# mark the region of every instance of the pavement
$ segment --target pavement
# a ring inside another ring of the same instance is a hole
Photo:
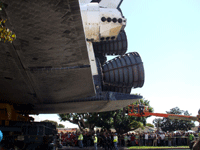
[[[94,147],[82,148],[77,147],[73,147],[63,146],[63,148],[59,148],[58,150],[94,150]],[[165,148],[159,148],[161,149],[155,148],[157,149],[139,149],[142,150],[191,150],[187,148],[172,148],[174,149],[170,148],[169,149]],[[135,148],[129,149],[126,147],[119,147],[118,150],[140,150],[138,149],[133,149]],[[98,147],[98,150],[104,150],[106,149],[102,148]]]

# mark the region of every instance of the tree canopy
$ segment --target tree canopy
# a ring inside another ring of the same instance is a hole
[[[80,130],[82,130],[86,128],[88,128],[93,131],[95,126],[103,128],[108,130],[111,128],[115,128],[115,130],[119,133],[124,133],[131,130],[131,129],[135,129],[144,125],[146,125],[146,117],[138,117],[130,116],[127,114],[128,110],[128,107],[126,107],[119,110],[111,111],[107,112],[93,113],[75,113],[59,114],[60,120],[63,121],[69,121],[69,122],[77,124],[79,126]],[[139,101],[146,106],[151,106],[148,104],[150,103],[148,100],[142,99]],[[151,112],[154,110],[152,109],[154,108],[150,107],[149,108]],[[138,104],[140,102],[138,102],[134,104]]]
[[[50,122],[56,126],[56,128],[64,128],[66,127],[62,124],[58,124],[56,121],[48,120],[44,120],[39,122]]]
[[[58,124],[57,128],[64,128],[66,127],[62,124]]]
[[[39,122],[50,122],[56,126],[57,127],[58,127],[58,123],[56,121],[48,120],[44,120]]]
[[[191,128],[195,126],[193,121],[178,120],[176,119],[177,120],[172,120],[168,118],[159,119],[161,118],[157,119],[153,119],[155,120],[153,122],[156,127],[162,127],[160,128],[164,131],[168,131],[183,130],[188,131],[186,130],[191,130]],[[188,111],[180,110],[180,108],[176,107],[171,109],[170,110],[170,111],[165,112],[169,114],[185,115],[190,116],[189,112]]]

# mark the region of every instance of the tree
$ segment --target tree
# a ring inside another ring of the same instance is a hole
[[[64,128],[66,127],[62,124],[58,124],[58,127],[56,128]]]
[[[113,127],[113,116],[114,116],[116,112],[114,111],[111,111],[107,112],[102,112],[98,113],[98,114],[94,121],[95,121],[95,126],[101,127],[101,128],[109,130],[109,129]]]
[[[67,113],[65,114],[61,114],[57,115],[59,116],[61,121],[68,121],[70,122],[78,125],[80,130],[82,131],[83,129],[88,128],[91,130],[94,130],[95,124],[95,119],[97,119],[98,115],[97,113]]]
[[[126,107],[121,110],[117,110],[119,111],[115,114],[117,115],[113,117],[114,121],[114,125],[113,126],[119,134],[120,133],[124,133],[129,131],[132,130],[136,129],[140,127],[146,126],[146,121],[147,117],[138,117],[130,116],[126,113],[124,112],[128,112],[128,107]],[[148,106],[149,106],[149,111],[152,112],[153,112],[153,108],[150,105],[150,101],[144,99],[140,99],[140,101],[133,104],[135,104],[136,105],[140,103],[143,105]]]
[[[153,123],[157,129],[157,131],[159,131],[161,126],[162,119],[161,118],[157,118],[153,120]]]
[[[193,121],[177,120],[172,120],[168,118],[164,118],[160,120],[159,121],[159,125],[163,131],[168,131],[183,130],[188,131],[186,130],[191,130],[191,128],[195,126]],[[168,114],[186,115],[188,116],[190,115],[188,111],[181,110],[177,107],[170,109],[170,111],[165,112]],[[153,123],[154,121],[155,126],[158,126],[158,120],[154,120]]]
[[[141,127],[146,124],[146,117],[140,117],[128,116],[127,111],[128,113],[128,107],[126,107],[119,110],[112,111],[108,112],[92,113],[75,113],[59,114],[60,120],[63,121],[69,121],[69,122],[77,124],[79,126],[80,130],[83,130],[84,128],[88,128],[93,131],[95,126],[103,128],[108,130],[111,128],[115,128],[118,133],[122,133],[132,130],[130,129],[135,129],[139,127]],[[147,100],[141,99],[140,102],[145,105],[148,106],[149,106],[149,101]],[[153,109],[154,108],[150,107],[150,111],[153,111]],[[138,104],[138,101],[137,103],[134,104]]]
[[[136,129],[143,126],[143,123],[141,122],[144,122],[143,118],[139,118],[131,116],[128,116],[127,112],[126,114],[124,110],[128,109],[127,108],[123,108],[123,109],[116,111],[116,112],[113,118],[113,124],[114,122],[113,126],[117,132],[118,133],[124,133],[129,131],[132,130]]]

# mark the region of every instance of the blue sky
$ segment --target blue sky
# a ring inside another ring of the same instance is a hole
[[[200,30],[200,0],[124,0],[121,6],[122,11],[127,20],[127,25],[125,29],[128,40],[128,52],[138,51],[143,61],[145,72],[145,82],[143,87],[139,89],[133,89],[131,93],[140,93],[146,99],[150,101],[150,105],[153,107],[155,112],[164,113],[172,108],[177,107],[183,110],[188,110],[193,115],[197,115],[198,109],[200,109],[199,95],[200,85]],[[58,117],[55,113],[54,115],[38,115],[36,120],[53,119],[58,121]],[[147,121],[151,124],[154,117],[150,117]],[[74,125],[63,123],[68,127],[74,127]]]
[[[137,51],[141,56],[144,64],[145,74],[145,83],[142,89],[133,89],[131,93],[139,93],[144,96],[145,99],[149,100],[151,105],[154,109],[154,111],[164,113],[172,108],[177,107],[183,110],[187,110],[193,115],[197,115],[197,112],[200,107],[199,97],[200,83],[200,58],[199,60],[200,52],[200,1],[196,0],[124,0],[121,7],[125,17],[127,18],[127,25],[125,29],[127,34],[129,44],[128,45],[128,52]],[[149,123],[152,119],[148,119]]]

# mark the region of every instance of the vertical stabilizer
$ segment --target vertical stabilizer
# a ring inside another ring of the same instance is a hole
[[[121,4],[123,0],[108,0],[110,1],[106,0],[101,0],[99,4],[100,6],[110,8],[118,8]]]

